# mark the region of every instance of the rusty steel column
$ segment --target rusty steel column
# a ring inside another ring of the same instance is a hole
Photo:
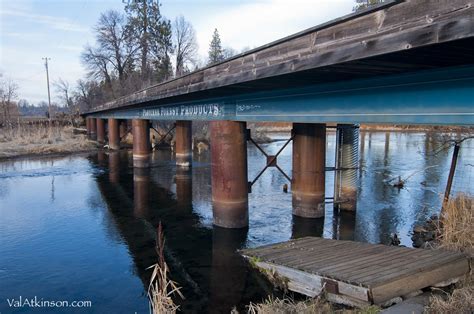
[[[100,118],[98,118],[96,119],[97,123],[97,140],[100,144],[104,144],[105,142],[105,120]]]
[[[87,133],[86,131],[87,137],[89,140],[90,138],[90,134],[91,130],[90,125],[90,118],[87,117],[85,120],[86,120],[86,127]]]
[[[127,131],[127,120],[119,120],[119,135],[121,139],[126,135]]]
[[[149,121],[147,120],[133,119],[132,122],[133,144],[133,167],[143,168],[148,167],[150,163],[150,142]]]
[[[210,121],[211,137],[211,175],[212,189],[213,211],[213,221],[215,225],[226,228],[242,228],[248,226],[248,191],[247,158],[246,123],[233,121]]]
[[[334,208],[342,210],[355,211],[357,202],[358,177],[359,159],[359,125],[353,125],[339,124],[337,125],[336,140],[336,160],[335,164],[336,168],[335,174],[334,197]]]
[[[326,143],[326,128],[325,124],[293,123],[293,133],[294,137],[293,144],[293,159],[292,163],[293,167],[292,192],[293,215],[309,218],[317,218],[324,217],[325,213],[325,165]]]
[[[176,162],[177,166],[182,167],[191,167],[192,163],[192,121],[176,121],[176,131],[175,135],[176,151]]]
[[[109,118],[108,121],[108,132],[109,148],[113,150],[119,150],[120,148],[120,143],[119,124],[119,120],[111,118]]]
[[[90,118],[90,139],[93,140],[97,140],[97,126],[96,119],[94,118]]]

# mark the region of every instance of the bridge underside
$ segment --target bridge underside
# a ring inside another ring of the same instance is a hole
[[[474,125],[474,57],[474,39],[470,38],[434,46],[425,47],[343,64],[228,86],[161,99],[143,100],[139,103],[118,108],[89,113],[91,117],[104,118],[166,120],[217,120],[310,122],[319,123],[374,123],[456,125]]]
[[[323,84],[317,84],[304,87],[265,91],[222,97],[212,97],[191,101],[151,101],[131,108],[106,111],[94,113],[89,116],[100,118],[166,120],[198,120],[275,121],[325,123],[384,123],[407,124],[458,125],[474,125],[474,65],[453,67],[436,70],[426,70],[413,73],[392,75]]]

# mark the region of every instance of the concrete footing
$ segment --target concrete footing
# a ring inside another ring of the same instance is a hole
[[[108,121],[108,132],[109,148],[113,150],[119,150],[120,148],[120,143],[119,124],[119,120],[111,118],[109,118]]]
[[[177,166],[182,167],[191,167],[192,163],[192,121],[176,121],[176,131],[175,135],[176,151],[176,162]]]
[[[213,211],[213,220],[215,225],[226,228],[243,228],[248,226],[248,190],[247,157],[246,123],[233,121],[210,121],[211,137],[211,169],[212,189]]]
[[[336,164],[334,194],[334,206],[336,209],[343,210],[355,211],[357,202],[358,177],[359,157],[359,127],[356,125],[344,125],[337,125],[336,142]]]
[[[326,124],[293,123],[293,162],[292,195],[293,213],[296,216],[310,218],[317,218],[324,217],[325,211],[325,165],[326,143]]]
[[[133,166],[137,168],[144,168],[149,167],[150,163],[150,151],[151,153],[150,144],[149,120],[134,119],[132,122],[133,144]]]
[[[105,144],[105,132],[106,134],[105,127],[105,120],[100,118],[98,118],[96,119],[97,131],[97,141],[101,144]]]

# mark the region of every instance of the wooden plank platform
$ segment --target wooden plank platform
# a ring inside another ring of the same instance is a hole
[[[313,297],[325,290],[330,301],[356,306],[364,306],[370,304],[381,305],[395,298],[405,296],[420,289],[445,283],[455,281],[469,272],[469,262],[467,257],[463,254],[439,250],[429,250],[372,244],[350,241],[333,240],[314,237],[307,237],[252,249],[241,250],[241,254],[248,259],[265,273],[271,276],[276,276],[286,283],[287,289]]]

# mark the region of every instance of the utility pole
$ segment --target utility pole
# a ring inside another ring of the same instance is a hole
[[[50,60],[50,58],[46,57],[41,59],[45,60],[45,65],[47,82],[48,98],[48,105],[49,125],[51,129],[52,123],[52,118],[51,105],[50,92],[49,75],[48,64],[48,60]]]

